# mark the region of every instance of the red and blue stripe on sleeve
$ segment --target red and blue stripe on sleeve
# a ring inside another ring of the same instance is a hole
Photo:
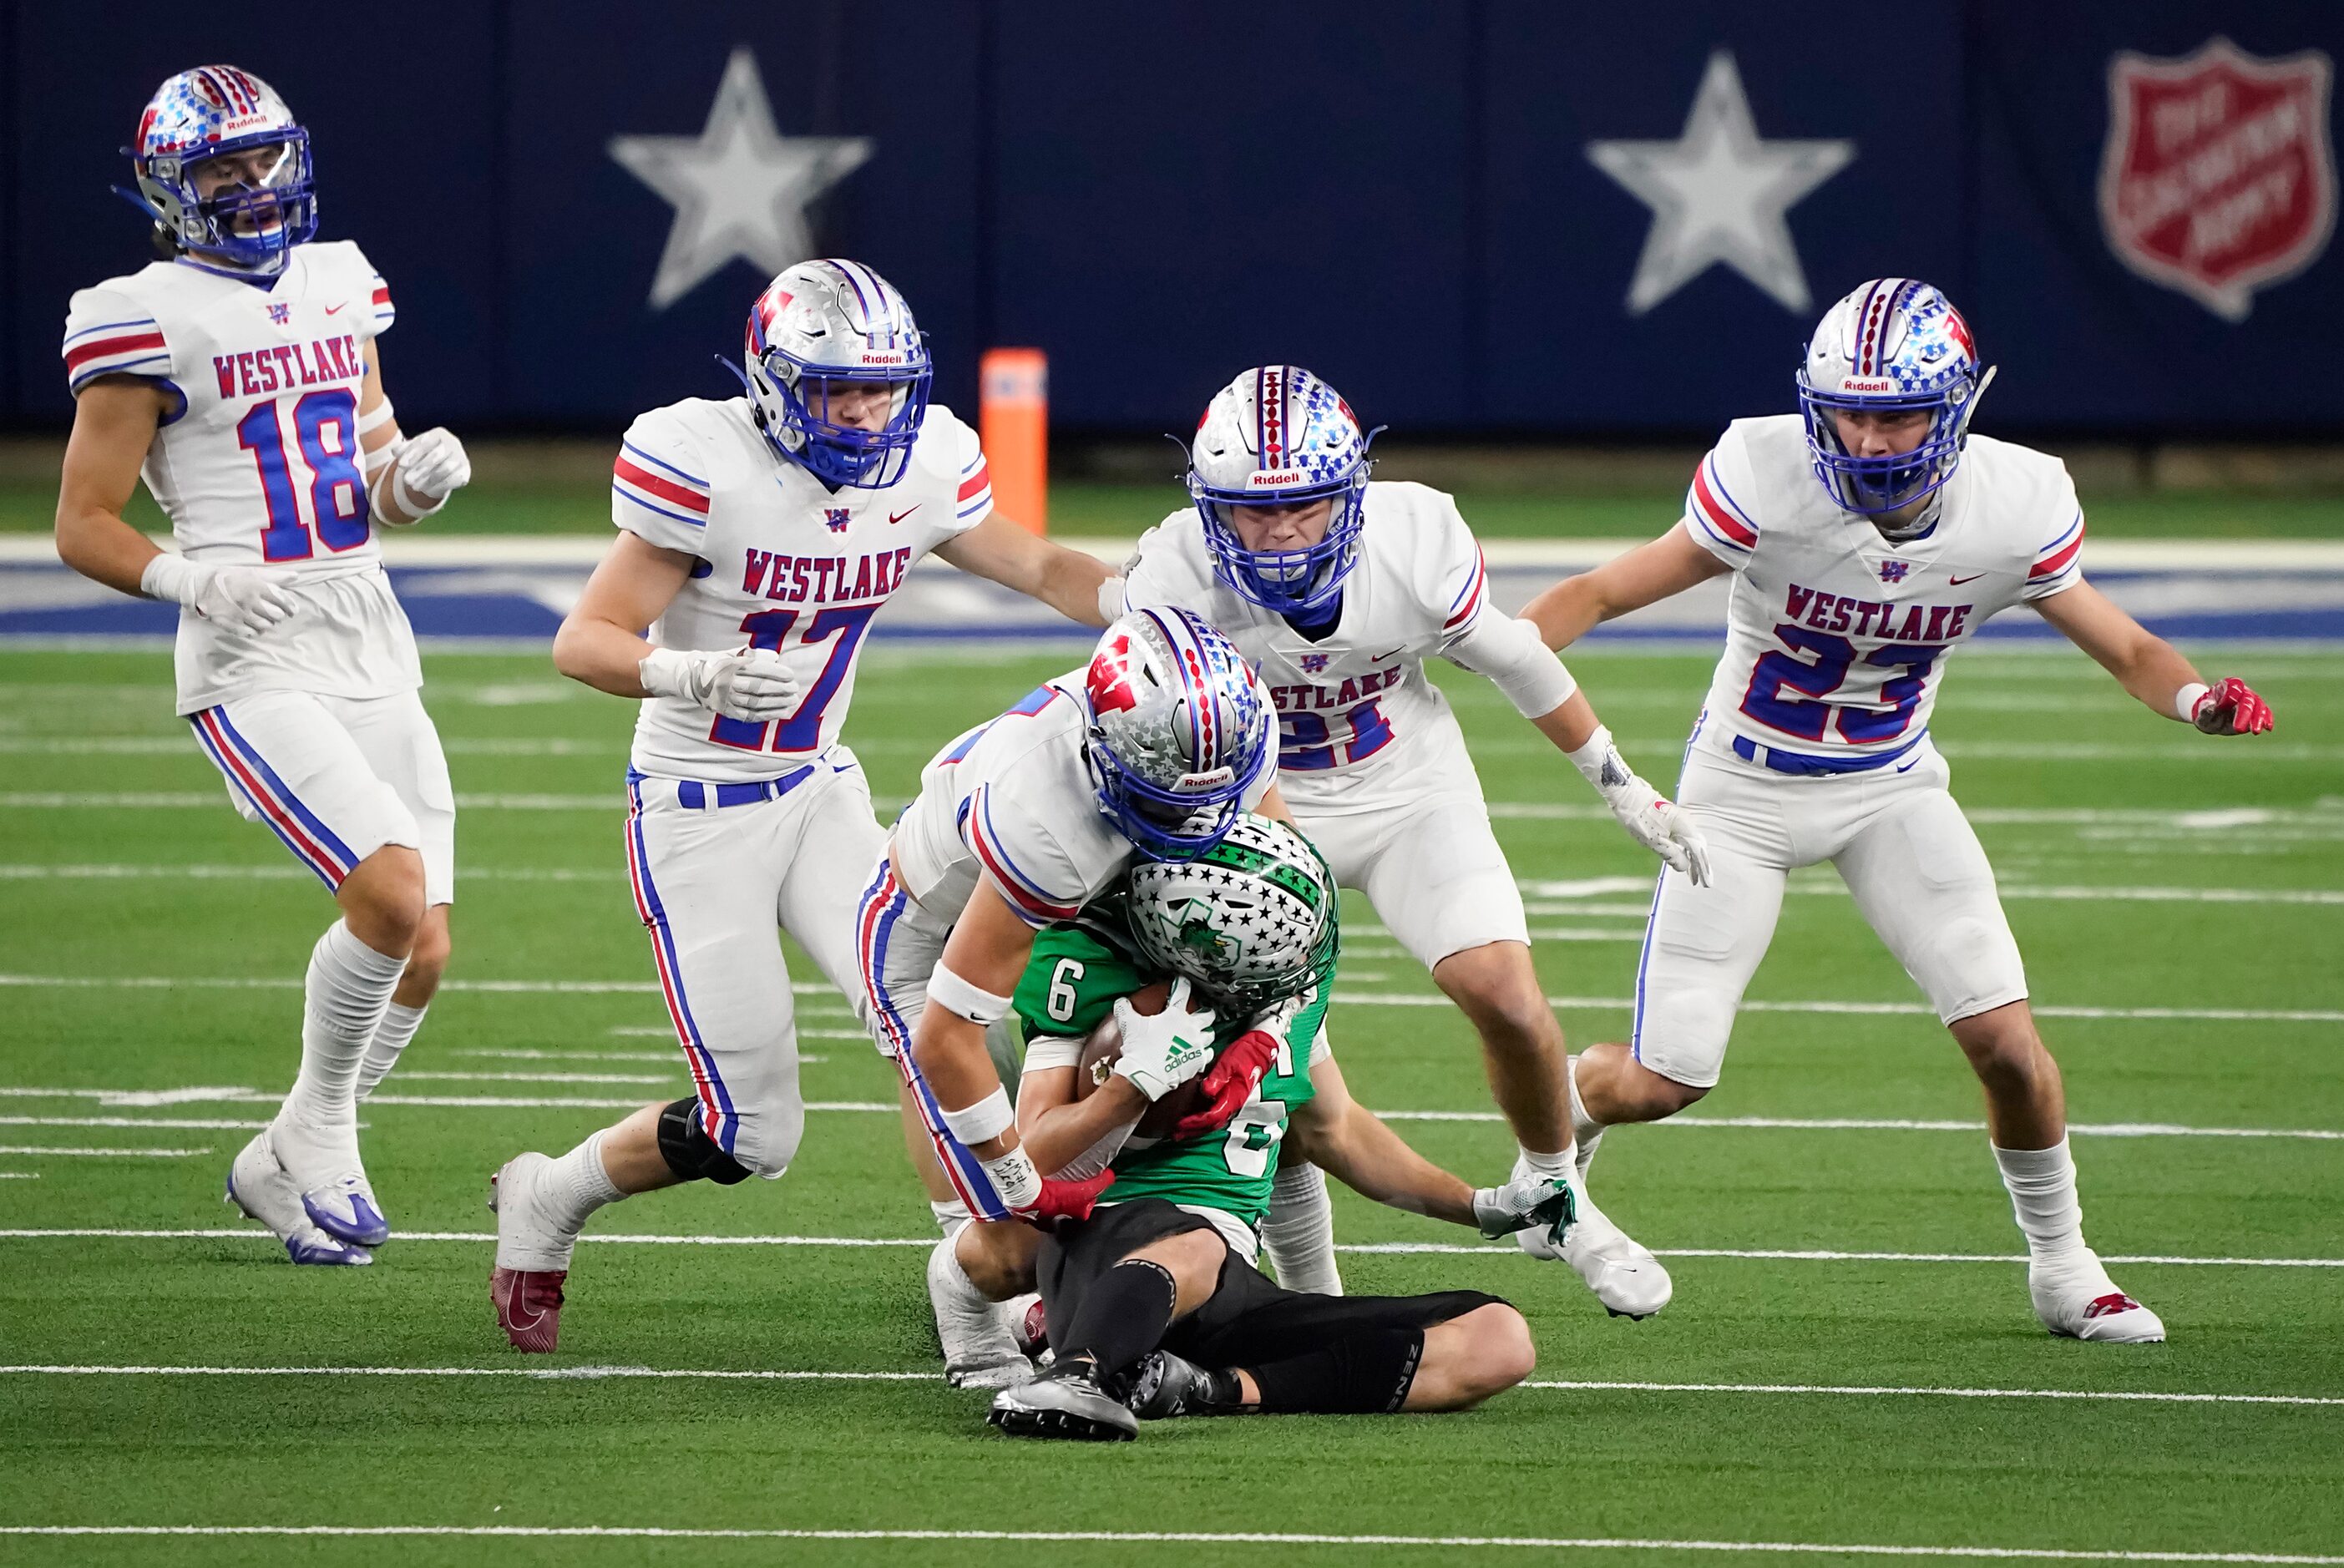
[[[710,505],[710,484],[627,440],[614,463],[613,494],[616,500],[670,521],[699,530],[706,526]]]
[[[1719,477],[1716,451],[1713,450],[1699,464],[1688,494],[1687,515],[1704,541],[1734,560],[1746,560],[1753,552],[1759,537],[1757,525],[1731,496]]]
[[[989,477],[989,464],[980,447],[963,470],[956,498],[956,517],[961,522],[972,525],[981,521],[992,511],[993,500]]]
[[[979,788],[965,823],[969,844],[1006,903],[1026,923],[1037,928],[1072,918],[1079,910],[1080,899],[1069,902],[1055,898],[1018,868],[1003,847],[998,833],[990,820],[988,789]]]
[[[2080,550],[2086,532],[2084,519],[2079,511],[2058,535],[2038,551],[2027,575],[2026,590],[2028,597],[2038,597],[2070,587],[2080,575]]]
[[[91,379],[109,373],[167,377],[171,368],[170,353],[158,324],[151,318],[127,317],[68,329],[62,349],[71,390],[77,392]]]
[[[1480,612],[1486,597],[1486,565],[1482,551],[1477,541],[1475,545],[1475,560],[1464,583],[1453,597],[1443,629],[1444,636],[1454,636],[1469,628]]]

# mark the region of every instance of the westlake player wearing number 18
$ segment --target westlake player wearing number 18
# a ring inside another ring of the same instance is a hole
[[[307,969],[300,1071],[280,1111],[232,1162],[227,1197],[280,1237],[297,1264],[364,1265],[390,1231],[360,1163],[355,1108],[417,1032],[448,956],[455,805],[440,743],[418,695],[421,673],[409,625],[384,572],[373,525],[408,526],[437,511],[470,474],[462,446],[443,428],[404,438],[384,389],[378,339],[394,320],[389,288],[352,242],[314,242],[318,213],[307,133],[268,84],[234,66],[213,65],[172,76],[146,106],[131,154],[137,194],[164,259],[73,296],[62,350],[76,409],[59,493],[56,543],[66,564],[110,588],[181,605],[176,651],[177,706],[245,818],[266,824],[332,893],[343,914],[315,945]],[[178,553],[161,552],[121,515],[140,477],[171,523]]]
[[[1825,315],[1798,379],[1803,414],[1736,420],[1697,470],[1683,518],[1667,535],[1546,592],[1524,612],[1558,647],[1606,620],[1733,572],[1728,642],[1692,739],[1678,798],[1708,835],[1714,885],[1701,890],[1672,871],[1662,874],[1641,960],[1631,1041],[1591,1047],[1575,1064],[1577,1136],[1588,1150],[1609,1123],[1661,1119],[1697,1101],[1715,1084],[1743,989],[1771,941],[1789,870],[1830,860],[1865,918],[1926,994],[1983,1082],[1993,1150],[2030,1249],[2032,1304],[2050,1331],[2088,1340],[2162,1340],[2158,1317],[2116,1287],[2083,1238],[2059,1072],[2032,1022],[2025,972],[1979,841],[1947,791],[1948,770],[1926,733],[1945,657],[1994,613],[2027,603],[2156,713],[2226,736],[2269,730],[2269,708],[2240,680],[2205,684],[2185,659],[2082,580],[2083,521],[2073,485],[2057,459],[1966,431],[1985,383],[1966,323],[1936,288],[1891,278],[1860,287]]]

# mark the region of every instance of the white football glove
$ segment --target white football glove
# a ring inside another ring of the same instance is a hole
[[[1567,1182],[1561,1177],[1528,1175],[1511,1180],[1500,1187],[1475,1190],[1471,1203],[1477,1223],[1484,1236],[1494,1240],[1538,1226],[1553,1232],[1567,1229],[1574,1218],[1574,1199]]]
[[[247,635],[260,634],[297,612],[300,604],[278,574],[258,567],[191,561],[180,555],[163,553],[153,558],[142,573],[140,590],[149,597],[180,603],[207,621]]]
[[[1189,982],[1184,977],[1174,984],[1165,1010],[1154,1016],[1142,1016],[1131,1007],[1128,998],[1117,998],[1113,1010],[1121,1036],[1121,1052],[1112,1072],[1127,1077],[1151,1103],[1202,1073],[1212,1060],[1214,1013],[1209,1007],[1191,1010]]]
[[[804,685],[778,652],[770,650],[692,651],[656,649],[639,664],[639,678],[646,692],[658,696],[675,696],[735,719],[760,723],[786,717],[796,711]]]
[[[1600,725],[1589,741],[1568,756],[1591,786],[1595,788],[1628,835],[1663,860],[1672,868],[1689,875],[1696,885],[1709,885],[1711,876],[1706,840],[1691,816],[1632,770],[1615,746],[1608,728]]]
[[[460,440],[448,429],[436,427],[407,440],[401,448],[394,478],[402,493],[399,499],[404,508],[419,514],[438,510],[453,492],[470,482],[471,471],[468,457]],[[418,505],[406,507],[409,500]]]

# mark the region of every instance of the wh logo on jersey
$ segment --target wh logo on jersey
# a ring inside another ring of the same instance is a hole
[[[845,508],[826,508],[823,513],[827,528],[833,532],[844,532],[850,524],[850,510]]]
[[[1909,563],[1900,561],[1890,561],[1881,563],[1878,572],[1882,581],[1887,582],[1899,582],[1904,580],[1910,570]]]

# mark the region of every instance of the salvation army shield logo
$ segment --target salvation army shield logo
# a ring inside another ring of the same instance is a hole
[[[2253,291],[2298,275],[2321,256],[2333,230],[2337,196],[2329,115],[2330,58],[2317,49],[2269,60],[2249,55],[2219,35],[2188,56],[2166,60],[2129,52],[2114,55],[2108,66],[2111,116],[2100,177],[2099,207],[2107,242],[2125,266],[2153,282],[2182,291],[2228,321],[2243,320],[2251,309]]]

